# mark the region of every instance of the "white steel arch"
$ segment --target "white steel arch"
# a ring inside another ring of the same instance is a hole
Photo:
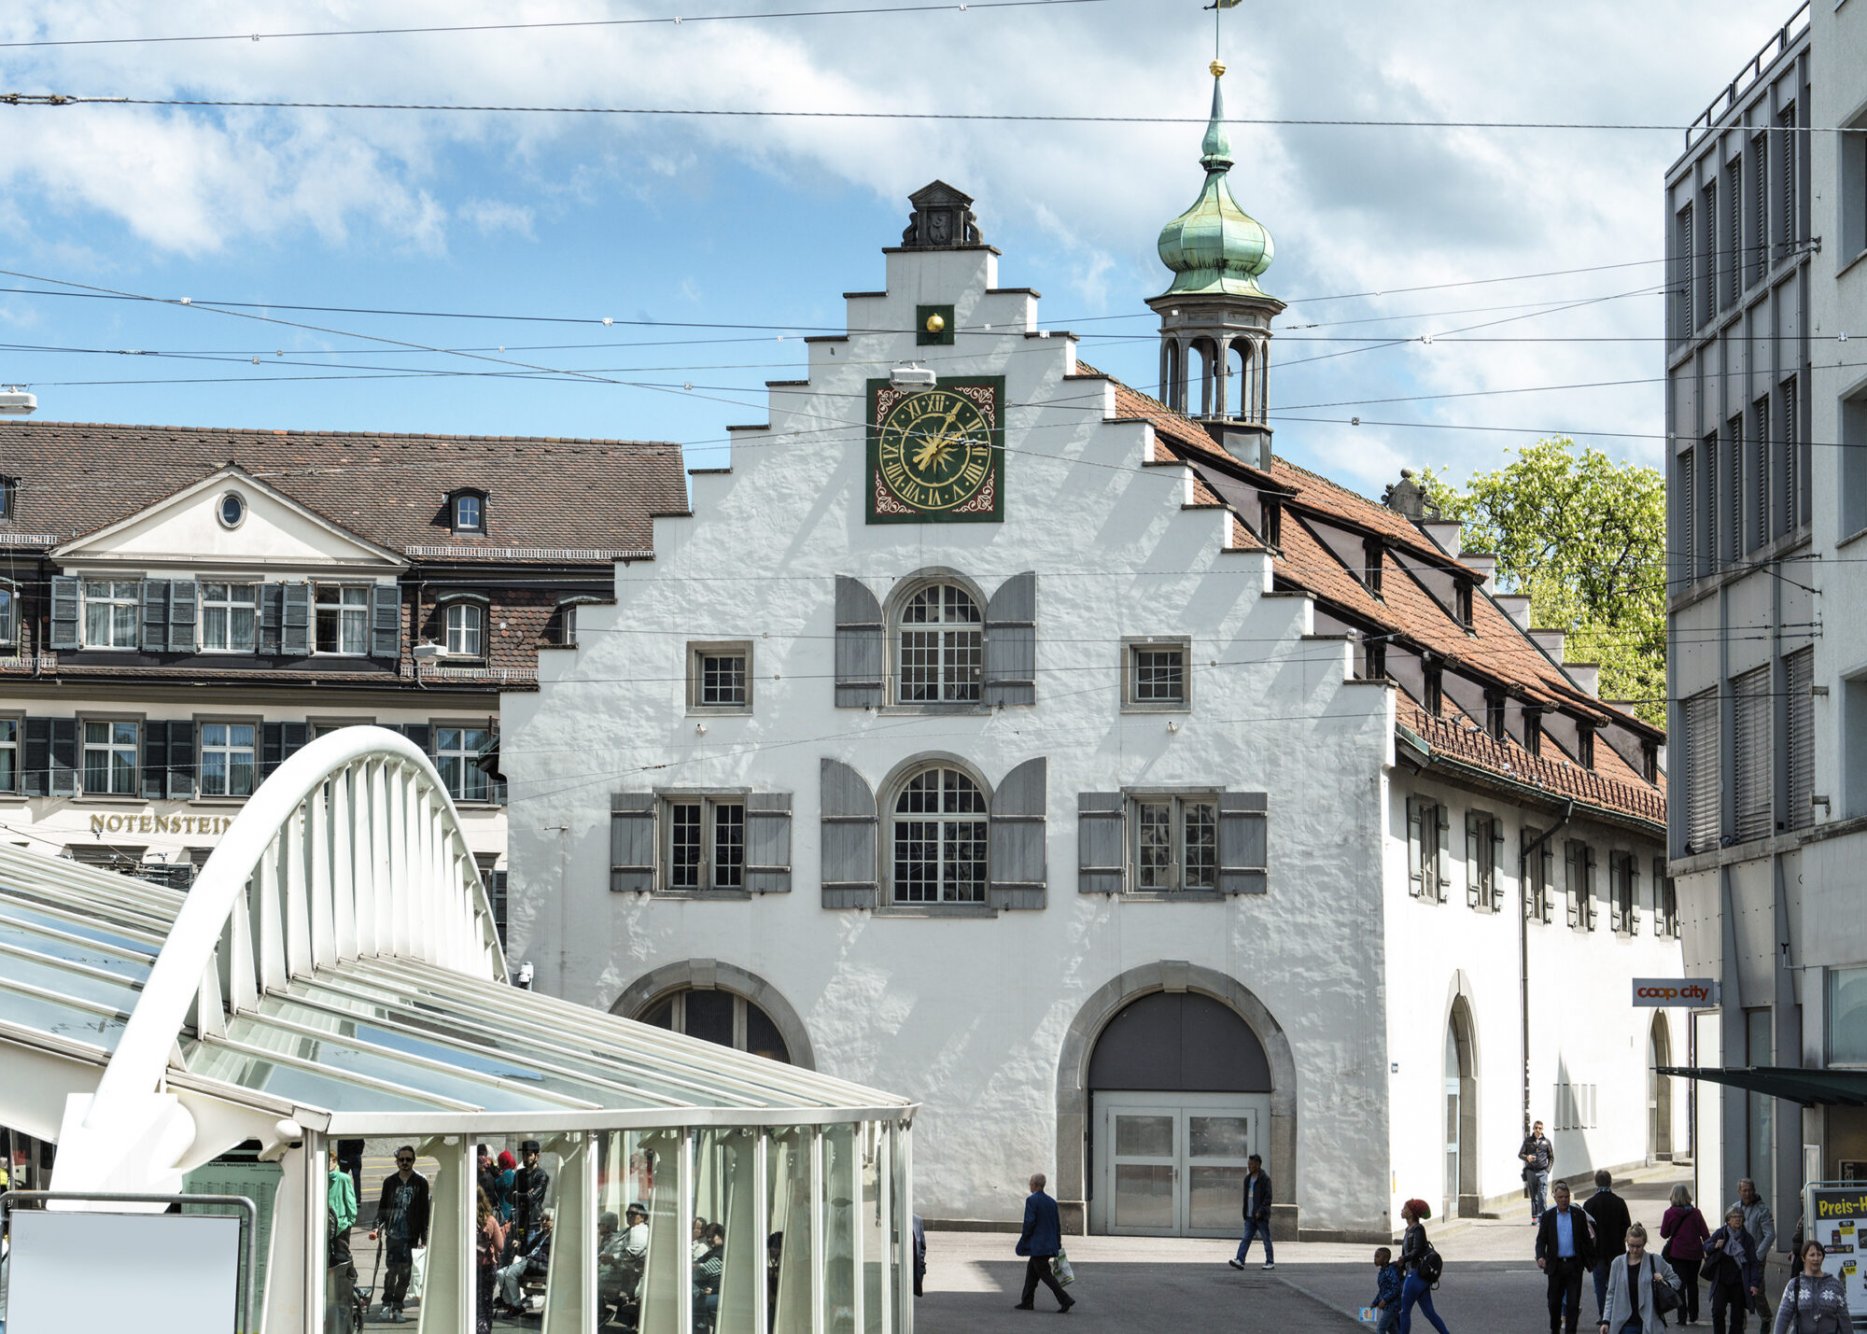
[[[375,956],[413,958],[475,978],[506,981],[506,967],[485,890],[450,797],[428,757],[405,737],[382,728],[353,726],[316,739],[285,761],[249,800],[202,870],[178,915],[94,1095],[74,1095],[67,1104],[59,1142],[59,1185],[64,1190],[174,1190],[177,1163],[194,1139],[193,1121],[163,1086],[179,1040],[190,1026],[204,1037],[223,1034],[228,1017],[255,1009],[262,995],[318,968]]]

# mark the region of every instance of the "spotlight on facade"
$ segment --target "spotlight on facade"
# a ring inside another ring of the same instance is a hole
[[[938,382],[937,374],[931,369],[911,363],[893,368],[890,375],[890,382],[893,387],[900,389],[929,389],[935,387]]]
[[[0,415],[29,415],[37,410],[36,396],[15,386],[9,386],[0,391]]]

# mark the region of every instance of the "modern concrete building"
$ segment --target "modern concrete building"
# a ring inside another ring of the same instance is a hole
[[[1867,4],[1821,0],[1798,9],[1697,120],[1666,180],[1673,293],[1668,321],[1670,684],[1675,790],[1669,829],[1689,973],[1718,979],[1722,1003],[1694,1016],[1695,1063],[1725,1082],[1699,1088],[1697,1136],[1700,1194],[1724,1200],[1742,1176],[1754,1178],[1782,1221],[1795,1219],[1803,1180],[1867,1174],[1867,928],[1860,869],[1867,857],[1867,588],[1854,571],[1867,545],[1867,362],[1850,352],[1867,316]]]
[[[737,430],[730,467],[694,476],[693,517],[656,521],[653,561],[617,570],[614,606],[587,609],[578,646],[542,661],[539,692],[506,700],[502,768],[512,785],[512,949],[549,992],[773,1056],[902,1088],[918,1101],[915,1203],[927,1219],[1013,1226],[1028,1173],[1047,1171],[1072,1227],[1114,1232],[1231,1236],[1246,1154],[1264,1155],[1287,1229],[1391,1239],[1402,1199],[1422,1194],[1454,1213],[1522,1206],[1516,1147],[1528,1116],[1551,1126],[1562,1172],[1666,1157],[1684,1128],[1667,1082],[1648,1075],[1685,1045],[1668,1016],[1636,1018],[1628,979],[1678,973],[1657,730],[1594,697],[1592,668],[1561,663],[1561,635],[1527,628],[1527,599],[1487,594],[1491,564],[1423,512],[1410,483],[1379,504],[1273,455],[1265,412],[1274,299],[1261,286],[1271,240],[1229,194],[1230,154],[1216,91],[1199,200],[1163,231],[1161,400],[1081,363],[1075,338],[1043,327],[1036,293],[1003,285],[965,196],[938,181],[919,193],[881,290],[847,293],[849,334],[810,340],[808,378],[770,385],[768,420]]]
[[[475,762],[496,736],[501,692],[531,689],[539,653],[573,638],[578,604],[608,595],[614,561],[645,555],[651,514],[686,509],[679,447],[630,443],[6,422],[0,436],[0,841],[186,888],[259,782],[307,740],[347,724],[371,722],[400,730],[428,753],[444,776],[503,923],[505,814],[503,786]]]

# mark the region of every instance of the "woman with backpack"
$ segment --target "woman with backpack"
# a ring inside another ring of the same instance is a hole
[[[1643,1224],[1634,1221],[1630,1226],[1625,1239],[1626,1253],[1614,1258],[1609,1272],[1605,1301],[1600,1314],[1600,1329],[1607,1334],[1660,1334],[1666,1328],[1660,1296],[1661,1288],[1670,1289],[1669,1308],[1676,1308],[1683,1300],[1677,1276],[1668,1262],[1660,1256],[1646,1254],[1647,1232]]]
[[[477,1191],[476,1212],[477,1302],[476,1309],[476,1334],[490,1334],[495,1278],[503,1253],[505,1241],[505,1229],[486,1190],[482,1187]]]
[[[1449,1330],[1434,1308],[1431,1294],[1438,1277],[1439,1259],[1427,1237],[1422,1221],[1430,1216],[1430,1207],[1424,1200],[1413,1198],[1403,1204],[1402,1217],[1407,1226],[1403,1238],[1401,1254],[1401,1268],[1404,1275],[1398,1326],[1400,1334],[1411,1334],[1412,1309],[1417,1305],[1438,1334],[1449,1334]]]
[[[1850,1317],[1844,1285],[1841,1277],[1824,1272],[1825,1249],[1819,1241],[1808,1240],[1800,1248],[1801,1270],[1789,1280],[1778,1307],[1773,1334],[1840,1334],[1850,1328]]]

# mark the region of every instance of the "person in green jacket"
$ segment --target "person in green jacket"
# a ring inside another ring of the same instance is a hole
[[[346,1170],[339,1166],[333,1154],[327,1180],[327,1266],[325,1334],[355,1334],[354,1299],[356,1273],[347,1238],[358,1217],[358,1204],[354,1182]]]

